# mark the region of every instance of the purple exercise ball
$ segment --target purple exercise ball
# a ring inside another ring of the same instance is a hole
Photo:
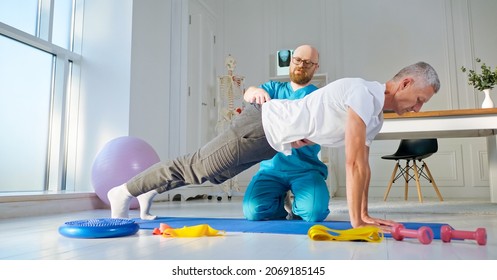
[[[105,204],[110,205],[107,195],[108,191],[114,187],[124,184],[130,179],[154,164],[161,160],[153,148],[146,142],[140,138],[128,136],[124,136],[112,140],[107,143],[97,155],[92,166],[91,180],[96,194]],[[130,208],[135,209],[139,207],[138,200],[134,197],[131,201]]]

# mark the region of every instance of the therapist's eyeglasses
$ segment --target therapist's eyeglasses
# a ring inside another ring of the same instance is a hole
[[[309,68],[313,66],[319,64],[317,63],[312,62],[309,60],[304,60],[298,57],[292,57],[292,62],[296,65],[301,65],[301,63],[304,68]]]

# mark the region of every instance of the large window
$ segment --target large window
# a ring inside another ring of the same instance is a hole
[[[51,91],[51,84],[53,68],[53,55],[47,53],[1,36],[0,41],[0,60],[3,64],[0,68],[0,115],[0,129],[2,136],[0,142],[0,154],[2,159],[0,163],[0,169],[2,173],[0,177],[0,191],[41,189],[45,184],[45,169],[48,143]]]
[[[72,94],[70,85],[74,83],[73,70],[79,63],[79,55],[74,52],[75,41],[74,40],[76,16],[75,10],[83,0],[0,0],[0,152],[0,192],[65,190],[65,163],[68,131],[67,120],[70,113],[67,105]]]

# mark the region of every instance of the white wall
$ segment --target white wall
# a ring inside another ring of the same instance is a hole
[[[187,1],[177,0],[147,0],[147,1],[133,1],[132,48],[131,58],[130,121],[130,135],[142,138],[154,148],[161,159],[165,159],[183,154],[186,150],[184,138],[187,130],[185,123],[186,116],[188,111],[186,98],[187,84],[187,65],[188,7]]]
[[[130,128],[130,135],[142,138],[155,148],[160,157],[168,156],[169,136],[169,108],[170,100],[169,87],[171,83],[171,12],[170,1],[150,0],[152,1],[133,1],[133,27],[131,65]]]

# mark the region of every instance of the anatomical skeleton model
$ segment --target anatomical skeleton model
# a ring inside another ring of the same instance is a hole
[[[219,77],[219,94],[218,98],[219,102],[217,130],[219,132],[223,131],[225,127],[229,125],[234,116],[240,114],[243,108],[243,90],[242,88],[244,77],[233,75],[233,71],[236,66],[236,62],[230,54],[225,60],[225,64],[228,70],[228,74]]]
[[[244,77],[235,75],[232,73],[236,67],[236,60],[229,54],[225,61],[225,66],[227,67],[228,71],[227,75],[219,76],[218,79],[219,85],[218,98],[219,102],[218,107],[218,119],[216,127],[216,131],[220,133],[226,129],[234,118],[241,113],[244,107],[243,100],[243,95],[244,91],[243,87]],[[237,181],[237,177],[235,177],[221,184],[223,191],[228,195],[228,199],[231,199],[233,192],[240,192],[240,188]],[[219,196],[217,200],[221,200]]]

